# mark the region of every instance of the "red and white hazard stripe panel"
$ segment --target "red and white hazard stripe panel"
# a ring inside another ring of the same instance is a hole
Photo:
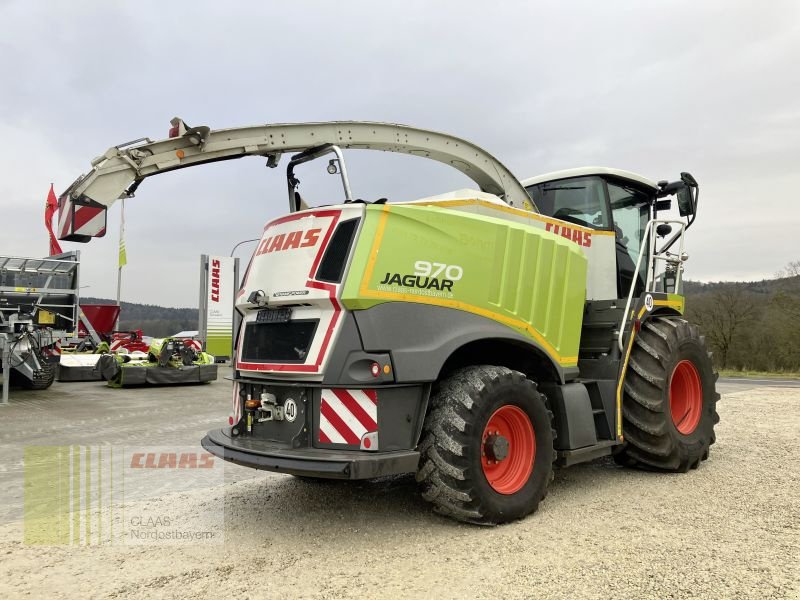
[[[184,340],[184,345],[198,352],[202,352],[202,345],[201,341],[192,339],[188,340]]]
[[[322,389],[319,420],[319,431],[318,442],[326,444],[333,444],[354,445],[371,450],[377,450],[378,410],[378,400],[376,390],[348,389]]]
[[[59,210],[59,238],[64,239],[75,236],[101,237],[105,235],[106,225],[106,207],[84,206],[67,200]]]
[[[241,404],[239,392],[240,392],[238,383],[234,382],[232,388],[232,410],[229,416],[229,425],[233,426],[238,423],[241,417]]]
[[[68,199],[59,209],[58,234],[59,238],[63,239],[71,233],[72,204]]]

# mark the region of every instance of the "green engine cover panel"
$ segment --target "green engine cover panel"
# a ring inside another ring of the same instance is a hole
[[[528,338],[562,367],[576,366],[585,297],[587,261],[581,250],[574,244],[550,232],[497,218],[437,207],[387,204],[369,206],[342,293],[342,303],[350,310],[366,309],[384,302],[399,301],[436,305],[481,315],[506,325]]]

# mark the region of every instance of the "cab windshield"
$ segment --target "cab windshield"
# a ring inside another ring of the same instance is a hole
[[[541,212],[554,218],[569,222],[586,227],[598,229],[607,229],[609,225],[608,209],[605,201],[604,182],[598,177],[581,177],[549,182],[528,189]]]

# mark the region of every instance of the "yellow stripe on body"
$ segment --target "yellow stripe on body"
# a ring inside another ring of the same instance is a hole
[[[622,376],[619,378],[617,390],[617,435],[618,441],[622,442],[624,439],[622,429],[622,390],[624,383],[624,379],[627,369],[629,359],[632,348],[634,337],[634,333],[632,330],[630,339],[627,348],[622,371]]]
[[[415,206],[419,205],[426,206],[458,207],[463,206],[479,206],[502,212],[524,217],[545,223],[550,223],[555,225],[564,226],[574,229],[597,235],[614,236],[616,232],[612,231],[593,229],[557,219],[548,217],[541,214],[523,210],[508,206],[499,205],[484,200],[472,199],[467,200],[446,200],[423,202],[413,202],[404,204],[408,206]],[[399,205],[404,205],[401,203],[395,203]]]
[[[684,309],[684,302],[681,300],[654,300],[654,306],[664,306],[676,309],[677,311],[682,313]]]
[[[374,270],[374,267],[383,237],[390,209],[389,205],[385,204],[380,215],[372,247],[370,250],[366,268],[361,282],[360,291],[361,295],[366,295],[370,293],[367,286],[368,282],[371,278]]]

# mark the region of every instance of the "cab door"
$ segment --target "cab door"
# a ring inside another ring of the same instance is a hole
[[[635,296],[644,292],[647,264],[647,255],[643,258],[637,272],[636,265],[642,253],[648,254],[649,241],[643,237],[648,221],[651,217],[652,194],[623,180],[607,179],[606,185],[614,229],[617,272],[617,290],[619,298],[627,298],[632,284],[636,285]]]
[[[626,180],[596,175],[556,180],[526,187],[543,215],[564,222],[564,226],[547,227],[556,233],[569,232],[571,227],[590,230],[592,235],[581,240],[591,240],[590,244],[583,244],[589,263],[589,271],[587,283],[587,300],[606,300],[626,298],[633,283],[637,286],[636,294],[644,290],[647,262],[643,260],[637,273],[636,265],[641,253],[648,252],[648,241],[644,239],[644,232],[651,213],[652,193],[638,187]]]

